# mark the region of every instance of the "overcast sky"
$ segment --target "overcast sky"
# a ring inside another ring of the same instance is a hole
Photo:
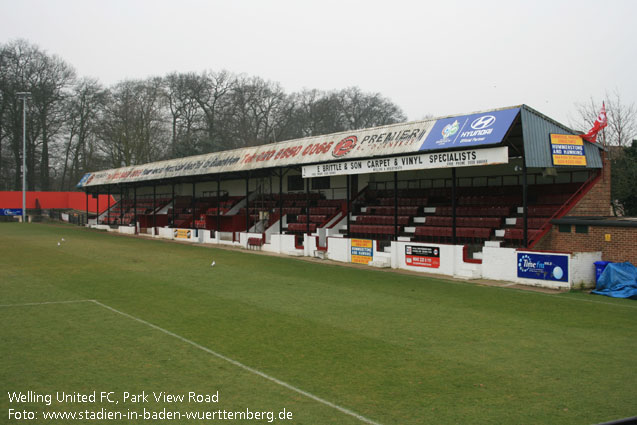
[[[330,90],[356,86],[367,92],[379,92],[400,106],[412,121],[429,114],[436,116],[465,113],[524,103],[567,125],[575,115],[574,103],[602,99],[606,91],[620,91],[625,103],[637,102],[637,0],[580,1],[548,0],[467,1],[333,0],[310,1],[101,0],[0,0],[0,42],[23,38],[66,60],[82,76],[92,76],[108,86],[124,79],[164,75],[173,71],[183,72],[225,69],[279,82],[288,93],[306,88]]]

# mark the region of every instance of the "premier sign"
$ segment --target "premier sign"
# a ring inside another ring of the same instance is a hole
[[[350,160],[363,165],[366,161],[361,158],[379,158],[379,163],[370,167],[374,169],[398,167],[393,170],[407,169],[398,164],[384,166],[383,157],[402,155],[415,155],[430,151],[445,149],[471,149],[481,146],[501,143],[518,115],[521,108],[510,108],[465,115],[407,123],[400,123],[378,127],[310,137],[265,145],[248,147],[226,151],[100,171],[86,174],[76,186],[83,187],[146,181],[179,177],[244,171],[262,168],[270,168],[317,163],[326,163],[338,160]]]
[[[377,158],[365,160],[357,160],[335,163],[331,163],[303,166],[302,170],[304,178],[354,174],[359,174],[414,170],[478,166],[508,163],[508,147],[501,147],[450,152],[436,153],[387,158]]]

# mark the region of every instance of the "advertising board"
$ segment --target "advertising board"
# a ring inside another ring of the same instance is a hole
[[[569,259],[568,255],[562,254],[541,254],[526,252],[518,252],[517,257],[517,276],[521,278],[537,279],[542,280],[550,280],[564,282],[568,282],[568,263]]]
[[[439,247],[405,245],[405,261],[406,265],[411,266],[433,268],[440,268],[440,251]]]

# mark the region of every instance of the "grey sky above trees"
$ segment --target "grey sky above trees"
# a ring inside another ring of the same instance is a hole
[[[622,107],[609,112],[609,121],[628,111],[628,128],[637,98],[637,55],[635,51],[637,3],[629,0],[593,1],[542,0],[535,2],[489,0],[436,2],[324,1],[218,1],[116,0],[105,2],[78,0],[25,0],[18,2],[0,0],[0,45],[4,53],[0,71],[0,189],[19,187],[21,109],[12,96],[16,91],[33,90],[28,126],[28,185],[35,189],[71,188],[85,171],[388,123],[526,103],[553,118],[582,131],[604,100]]]
[[[637,3],[633,0],[611,0],[604,2],[589,0],[452,0],[448,1],[378,0],[245,0],[239,1],[221,0],[102,0],[0,0],[0,43],[23,37],[74,66],[79,76],[96,78],[108,87],[123,80],[223,69],[278,82],[287,93],[299,92],[305,88],[329,91],[355,86],[366,92],[379,92],[403,109],[409,120],[417,120],[426,115],[443,116],[525,103],[565,124],[576,115],[574,104],[591,98],[601,102],[604,93],[618,89],[627,103],[637,102],[637,51],[633,40],[637,40]]]
[[[400,122],[406,119],[400,108],[378,93],[365,93],[356,87],[332,91],[306,90],[288,94],[278,83],[265,80],[259,77],[212,70],[186,74],[176,73],[141,80],[127,79],[106,88],[96,79],[77,77],[73,67],[57,56],[51,55],[27,40],[14,40],[0,46],[0,190],[21,187],[22,103],[17,101],[16,92],[30,91],[34,96],[28,101],[27,128],[27,185],[29,189],[51,190],[72,188],[86,171],[131,165],[166,159],[262,144],[302,137]]]

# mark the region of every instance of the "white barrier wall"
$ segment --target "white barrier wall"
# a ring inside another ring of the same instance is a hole
[[[387,253],[376,251],[377,242],[373,240],[374,261],[369,264],[379,267],[386,267],[390,264],[381,264],[384,257],[389,257],[391,268],[408,270],[425,274],[434,274],[465,278],[481,278],[556,289],[584,288],[595,287],[595,273],[594,262],[601,261],[601,252],[575,253],[561,253],[519,250],[514,248],[482,247],[482,264],[471,262],[465,262],[462,245],[435,244],[397,241],[391,243],[391,252]],[[171,239],[196,243],[223,244],[248,248],[248,239],[252,237],[262,238],[262,233],[239,233],[239,241],[231,241],[232,233],[212,232],[205,230],[162,228],[158,228],[158,238]],[[568,261],[568,280],[564,281],[553,279],[520,277],[518,261],[519,255],[527,253],[533,261],[543,262],[542,258],[548,259],[546,264],[559,264]],[[262,245],[261,250],[285,255],[315,257],[318,251],[316,235],[304,235],[304,249],[297,249],[295,245],[295,235],[281,234],[272,234],[270,242]],[[325,259],[346,263],[351,262],[352,243],[350,238],[336,237],[328,237]],[[117,232],[129,234],[134,234],[134,226],[119,226]],[[410,247],[409,253],[405,250]]]
[[[128,234],[135,234],[135,228],[131,226],[119,226],[119,230],[118,231],[119,233]]]
[[[517,277],[517,271],[516,267],[517,263],[516,248],[507,248],[485,247],[483,249],[482,267],[483,265],[482,272],[483,278],[493,280],[514,281]]]
[[[348,263],[351,262],[351,239],[347,238],[337,237],[327,237],[328,250],[326,255],[328,259],[336,261]]]
[[[174,232],[172,228],[165,227],[161,227],[159,228],[158,229],[158,236],[159,238],[168,239],[174,239]]]
[[[586,252],[584,253],[573,253],[571,259],[571,287],[583,289],[586,288],[595,288],[595,268],[594,263],[597,261],[602,261],[602,252]]]

